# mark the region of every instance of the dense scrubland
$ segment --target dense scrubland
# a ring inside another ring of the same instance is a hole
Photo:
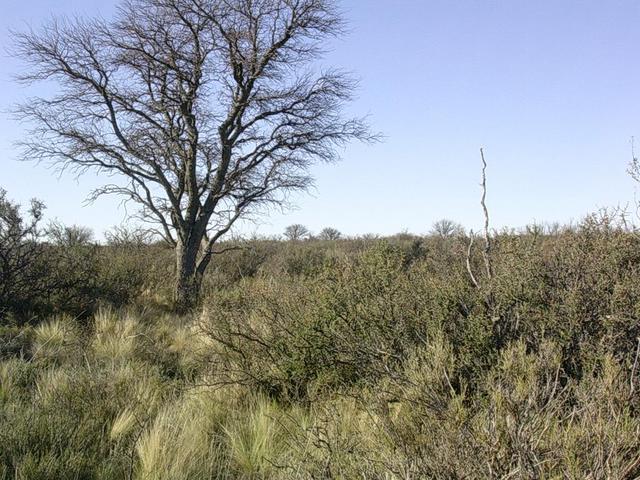
[[[25,99],[13,112],[28,129],[19,145],[22,160],[42,161],[63,171],[98,173],[105,181],[88,199],[114,193],[132,206],[132,220],[155,228],[154,239],[144,232],[118,229],[99,245],[85,228],[44,223],[44,206],[36,201],[21,210],[0,188],[0,480],[186,479],[640,479],[640,230],[629,224],[623,211],[600,212],[566,228],[532,226],[521,231],[490,231],[486,201],[486,162],[481,149],[485,234],[477,236],[452,222],[439,222],[431,235],[343,238],[330,227],[314,240],[303,225],[291,225],[279,239],[227,239],[241,220],[262,219],[264,211],[288,207],[292,195],[312,187],[311,166],[338,160],[349,141],[374,143],[382,138],[369,127],[368,118],[348,115],[358,82],[348,73],[324,64],[323,52],[348,30],[339,2],[331,0],[135,0],[119,2],[113,18],[53,19],[41,27],[14,33],[12,53],[27,63],[17,77],[24,86],[46,85],[39,97]],[[628,170],[639,181],[640,164],[635,157]]]
[[[315,479],[520,478],[631,479],[640,477],[640,369],[638,357],[640,329],[640,234],[613,215],[592,215],[574,226],[497,232],[491,235],[490,272],[485,268],[484,246],[479,239],[469,251],[470,236],[458,229],[442,234],[299,241],[247,240],[226,244],[239,248],[217,256],[206,276],[201,308],[183,316],[172,312],[174,251],[132,235],[113,235],[108,245],[95,245],[82,229],[57,228],[57,235],[21,244],[38,251],[11,279],[2,275],[2,320],[0,344],[0,479],[151,479],[286,478]]]

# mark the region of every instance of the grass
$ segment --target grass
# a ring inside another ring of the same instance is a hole
[[[120,317],[119,313],[107,308],[101,308],[96,314],[94,318],[94,328],[95,332],[92,341],[91,347],[96,358],[113,363],[118,363],[125,362],[132,359],[135,352],[136,342],[141,334],[138,319],[130,313],[125,313],[124,318]]]
[[[248,478],[265,477],[272,470],[272,466],[277,460],[283,447],[280,428],[277,418],[280,414],[275,404],[266,398],[259,397],[251,402],[250,411],[226,426],[224,430],[234,468],[238,473],[240,477]]]
[[[33,353],[33,359],[52,362],[60,362],[68,359],[75,354],[78,346],[79,336],[78,328],[70,317],[63,316],[41,324],[36,327],[34,332]]]

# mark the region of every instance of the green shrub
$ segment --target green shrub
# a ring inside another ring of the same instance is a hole
[[[229,381],[255,385],[276,398],[302,398],[309,394],[309,388],[337,387],[375,379],[402,363],[408,349],[419,337],[424,326],[406,302],[410,302],[406,295],[407,285],[403,267],[404,258],[401,252],[384,244],[380,245],[352,259],[338,259],[315,278],[304,281],[292,278],[280,280],[264,279],[243,283],[237,288],[213,298],[206,310],[210,313],[200,325],[215,344],[215,362],[222,366],[221,373],[234,372]]]

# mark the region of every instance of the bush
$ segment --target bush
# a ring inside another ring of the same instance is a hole
[[[19,205],[10,201],[7,197],[5,190],[0,189],[0,321],[10,315],[21,316],[28,312],[33,303],[43,294],[44,285],[41,279],[42,271],[40,267],[44,252],[38,242],[42,234],[39,225],[43,215],[44,205],[36,200],[31,200],[31,205],[26,218],[22,215]]]
[[[386,371],[402,363],[407,351],[419,337],[422,326],[412,311],[403,267],[404,257],[399,250],[381,244],[353,259],[336,260],[316,278],[305,281],[295,279],[275,281],[267,279],[242,284],[237,288],[213,298],[207,308],[211,315],[204,318],[201,326],[214,343],[216,361],[221,372],[234,372],[228,380],[252,385],[277,398],[302,398],[308,396],[310,388],[338,387],[376,379]]]

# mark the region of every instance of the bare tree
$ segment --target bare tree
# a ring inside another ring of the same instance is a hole
[[[134,226],[121,225],[113,227],[109,230],[105,232],[105,237],[107,245],[121,247],[139,247],[151,244],[153,240],[153,237],[148,230]]]
[[[628,167],[628,172],[631,176],[636,182],[640,182],[640,162],[635,152],[635,137],[631,137],[630,143],[631,147],[631,155],[632,157]]]
[[[432,234],[444,238],[464,234],[464,227],[458,223],[452,220],[446,218],[436,221],[433,225],[431,231]]]
[[[313,72],[313,61],[321,55],[321,43],[342,32],[343,24],[332,0],[123,0],[114,20],[53,21],[37,31],[14,34],[18,53],[33,68],[19,78],[26,82],[55,80],[60,88],[55,95],[28,100],[17,113],[34,126],[24,143],[24,159],[47,160],[64,169],[71,168],[80,173],[93,169],[112,176],[114,182],[95,191],[91,198],[104,194],[118,194],[140,205],[139,216],[176,248],[176,300],[179,307],[190,307],[197,300],[203,275],[215,252],[216,244],[238,220],[265,207],[284,204],[289,191],[305,189],[311,184],[308,168],[313,162],[337,160],[339,147],[353,139],[372,139],[364,120],[343,117],[343,105],[351,100],[355,82],[340,71]]]
[[[310,235],[310,231],[304,225],[298,224],[293,224],[285,228],[284,235],[288,240],[294,241],[298,241],[304,239]]]
[[[56,245],[68,247],[81,246],[88,246],[93,240],[93,231],[88,228],[76,225],[67,226],[58,221],[52,221],[46,230],[47,237]]]
[[[322,240],[336,240],[341,239],[342,235],[340,231],[334,228],[330,227],[325,227],[319,234],[319,238]]]

